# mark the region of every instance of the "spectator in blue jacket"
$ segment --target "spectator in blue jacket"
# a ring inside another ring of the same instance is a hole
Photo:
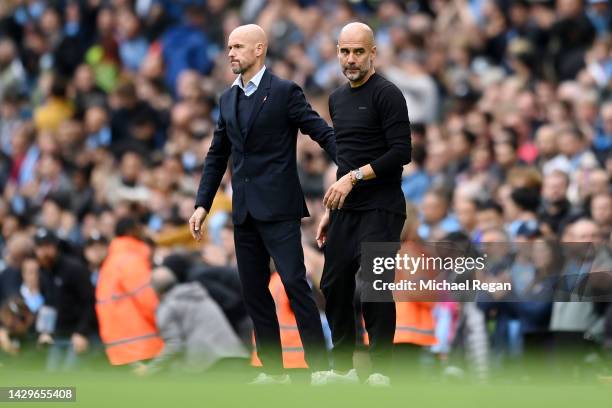
[[[203,8],[196,6],[189,6],[182,23],[167,30],[162,37],[162,51],[164,63],[166,68],[165,75],[166,85],[175,94],[175,89],[177,78],[183,70],[192,69],[206,75],[212,71],[213,67],[213,62],[209,55],[209,41],[203,30],[205,16]]]

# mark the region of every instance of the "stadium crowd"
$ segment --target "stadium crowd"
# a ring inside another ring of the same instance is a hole
[[[435,0],[431,1],[201,0],[7,0],[0,2],[0,282],[0,362],[12,360],[44,343],[48,370],[76,367],[85,356],[101,349],[98,323],[103,262],[124,249],[114,244],[127,238],[141,243],[151,257],[142,261],[149,280],[153,275],[153,300],[141,304],[152,316],[159,301],[157,322],[171,323],[171,310],[205,310],[217,319],[190,321],[190,325],[213,325],[219,332],[207,342],[189,342],[186,347],[208,347],[226,338],[224,350],[214,349],[215,357],[245,357],[250,346],[250,326],[241,302],[231,221],[231,187],[227,173],[207,220],[205,244],[194,242],[188,228],[198,182],[217,118],[217,96],[236,79],[229,68],[224,43],[228,33],[240,24],[254,22],[264,28],[270,40],[267,66],[280,76],[300,84],[315,110],[329,122],[328,95],[345,81],[336,58],[336,39],[340,27],[353,20],[368,22],[376,31],[377,71],[397,85],[406,98],[412,129],[412,163],[405,167],[402,186],[408,204],[405,240],[424,243],[445,240],[476,242],[590,242],[594,247],[593,256],[609,266],[612,258],[612,93],[612,9],[607,0]],[[440,361],[461,350],[479,377],[484,377],[496,363],[524,353],[528,345],[551,346],[568,345],[603,356],[612,351],[612,303],[556,303],[549,301],[516,311],[494,303],[483,304],[446,302],[431,306],[438,340],[432,351]],[[323,209],[322,197],[335,178],[335,168],[319,147],[307,137],[299,137],[297,161],[311,217],[302,221],[306,270],[314,288],[318,288],[324,260],[314,238]],[[140,372],[156,372],[180,346],[168,341],[151,346],[153,363]],[[534,291],[529,278],[514,273],[515,256],[495,279],[513,280]],[[533,274],[552,269],[559,254],[542,255],[535,254]],[[161,337],[178,336],[176,327],[163,327]],[[201,303],[191,308],[178,304],[186,299]]]

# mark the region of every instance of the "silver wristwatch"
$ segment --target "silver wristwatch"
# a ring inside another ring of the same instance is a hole
[[[361,169],[362,168],[357,168],[359,169],[353,170],[353,174],[357,182],[359,182],[363,180],[363,173]]]

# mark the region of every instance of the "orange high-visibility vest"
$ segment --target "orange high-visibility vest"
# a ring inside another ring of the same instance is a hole
[[[100,336],[111,364],[120,365],[153,358],[163,349],[164,343],[157,330],[155,319],[155,313],[158,303],[158,298],[150,283],[151,278],[150,249],[144,242],[130,237],[118,237],[111,242],[108,255],[101,267],[96,292],[96,310],[99,323]]]
[[[393,343],[396,344],[408,343],[423,346],[431,346],[437,343],[434,330],[435,330],[432,310],[435,303],[425,302],[396,302],[396,326]],[[365,324],[362,317],[360,330],[363,332],[363,343],[369,346],[369,337],[365,328]]]
[[[423,346],[430,346],[437,343],[434,331],[434,323],[432,311],[434,303],[426,302],[396,302],[396,328],[394,338],[394,344],[403,343],[417,344]]]
[[[398,344],[405,343],[414,344],[422,346],[431,346],[437,343],[434,331],[435,327],[432,310],[435,304],[434,302],[412,301],[395,301],[396,314],[396,328],[393,343]],[[401,254],[417,255],[426,252],[424,248],[419,244],[415,242],[404,242],[400,250]],[[409,278],[411,276],[404,270],[397,269],[395,277],[396,282]],[[369,345],[369,340],[366,332],[364,329],[364,343]],[[427,273],[423,271],[417,271],[418,276],[428,277]]]
[[[279,274],[275,272],[271,277],[269,287],[271,293],[274,299],[280,330],[281,344],[282,348],[283,364],[285,368],[308,368],[304,355],[304,351],[294,314],[290,306],[290,302],[287,296]],[[251,364],[258,367],[262,365],[254,348],[252,355]]]
[[[396,301],[396,329],[394,337],[394,343],[408,343],[423,346],[430,346],[437,343],[434,331],[435,327],[432,310],[435,304],[434,302],[414,301]],[[402,243],[400,253],[415,256],[428,252],[419,242],[413,241],[407,241]],[[429,271],[425,270],[418,270],[412,277],[420,277],[424,279],[432,279],[433,277]],[[403,270],[396,270],[396,281],[404,279],[409,279],[410,274]]]

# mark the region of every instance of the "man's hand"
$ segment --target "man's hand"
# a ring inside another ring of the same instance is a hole
[[[316,238],[317,243],[319,248],[322,248],[326,241],[327,234],[327,230],[329,225],[330,219],[330,211],[326,210],[320,221],[317,229]]]
[[[199,242],[202,238],[202,225],[208,213],[203,207],[198,207],[194,212],[189,221],[190,232],[195,240]]]
[[[341,209],[347,196],[353,188],[350,173],[348,173],[342,177],[331,186],[326,193],[323,202],[324,206],[329,209]]]
[[[7,330],[4,328],[0,328],[0,349],[7,353],[8,354],[12,355],[16,355],[19,351],[17,347],[13,344],[11,340]]]
[[[80,354],[85,352],[88,348],[89,343],[87,338],[86,337],[82,335],[77,333],[73,333],[71,337],[71,342],[74,350],[76,354]]]

